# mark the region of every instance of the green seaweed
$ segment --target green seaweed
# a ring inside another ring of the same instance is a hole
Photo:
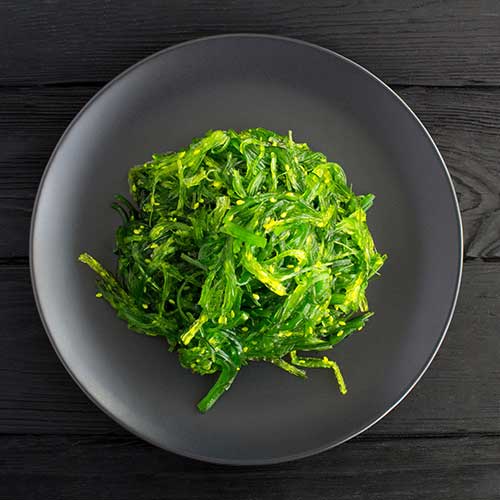
[[[115,275],[108,272],[92,257],[84,252],[79,258],[97,273],[97,296],[105,299],[132,330],[148,335],[165,337],[171,349],[177,351],[182,366],[202,375],[219,373],[218,379],[198,405],[200,412],[206,412],[231,385],[240,369],[252,361],[267,361],[296,376],[305,377],[304,367],[332,368],[342,393],[347,392],[339,367],[326,357],[302,357],[296,352],[328,350],[354,332],[362,329],[370,316],[365,292],[369,281],[380,269],[386,257],[377,252],[366,222],[366,211],[373,202],[373,194],[356,196],[347,183],[345,174],[341,167],[307,145],[265,129],[257,128],[240,132],[217,130],[193,141],[188,148],[177,152],[154,155],[151,161],[130,170],[129,179],[132,202],[119,194],[112,205],[124,220],[116,233],[117,269]]]

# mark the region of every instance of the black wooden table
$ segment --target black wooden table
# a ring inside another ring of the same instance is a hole
[[[305,499],[500,499],[500,1],[385,0],[381,1],[219,0],[152,2],[81,2],[4,0],[0,2],[0,499],[191,499],[208,498],[216,500]],[[45,335],[35,307],[29,278],[28,239],[31,210],[40,178],[55,143],[75,114],[105,83],[127,67],[155,51],[190,38],[229,32],[264,32],[297,37],[333,49],[367,67],[391,85],[419,115],[435,139],[451,171],[460,200],[465,232],[465,264],[461,295],[449,333],[435,361],[418,386],[397,409],[363,435],[338,448],[315,457],[276,466],[248,468],[222,467],[195,462],[159,450],[130,435],[98,410],[75,385],[58,360]]]

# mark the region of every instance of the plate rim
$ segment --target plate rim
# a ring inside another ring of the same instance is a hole
[[[204,462],[224,465],[241,466],[269,465],[293,461],[315,455],[336,447],[358,436],[376,424],[402,402],[414,388],[426,372],[440,348],[447,334],[456,306],[460,290],[463,270],[463,258],[464,244],[463,227],[458,199],[449,170],[437,146],[429,132],[417,115],[401,97],[380,78],[360,64],[332,50],[304,40],[279,35],[247,32],[236,32],[195,38],[170,46],[153,53],[130,66],[113,78],[88,100],[67,126],[55,146],[44,169],[33,205],[29,235],[29,258],[30,276],[36,307],[46,334],[58,358],[75,383],[94,404],[109,417],[132,434],[155,446],[172,453]],[[156,58],[187,46],[224,38],[252,38],[282,41],[292,45],[305,46],[341,60],[360,71],[379,85],[402,105],[410,116],[424,133],[438,159],[445,174],[453,203],[458,231],[459,258],[455,278],[453,296],[444,327],[431,354],[413,380],[405,387],[392,405],[360,428],[341,438],[310,449],[280,457],[247,460],[241,459],[227,459],[202,455],[175,447],[168,447],[157,440],[146,436],[139,430],[134,428],[113,413],[91,393],[77,377],[60,352],[45,319],[36,283],[37,272],[34,263],[34,234],[41,195],[50,169],[59,150],[72,129],[86,111],[110,88],[136,69]]]

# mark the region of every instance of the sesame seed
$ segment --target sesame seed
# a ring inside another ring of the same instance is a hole
[[[258,301],[260,298],[260,296],[258,294],[254,293],[253,292],[252,296],[254,300]]]

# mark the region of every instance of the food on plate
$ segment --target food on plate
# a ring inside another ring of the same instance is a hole
[[[217,380],[197,407],[205,413],[232,384],[241,368],[253,361],[269,362],[295,376],[306,377],[306,368],[329,368],[335,375],[341,394],[347,391],[339,366],[323,353],[363,327],[371,315],[365,293],[370,279],[378,273],[386,257],[377,252],[366,222],[366,213],[375,198],[372,194],[356,195],[349,186],[342,168],[305,144],[294,142],[291,132],[286,137],[262,128],[239,131],[212,130],[182,151],[153,155],[152,160],[129,171],[129,182],[132,201],[118,194],[112,206],[123,219],[116,233],[117,268],[114,274],[103,268],[97,260],[85,252],[79,259],[97,272],[97,296],[105,299],[133,331],[148,335],[165,337],[171,350],[177,352],[182,366],[202,375],[218,374]],[[303,354],[312,351],[321,353],[320,357]]]

